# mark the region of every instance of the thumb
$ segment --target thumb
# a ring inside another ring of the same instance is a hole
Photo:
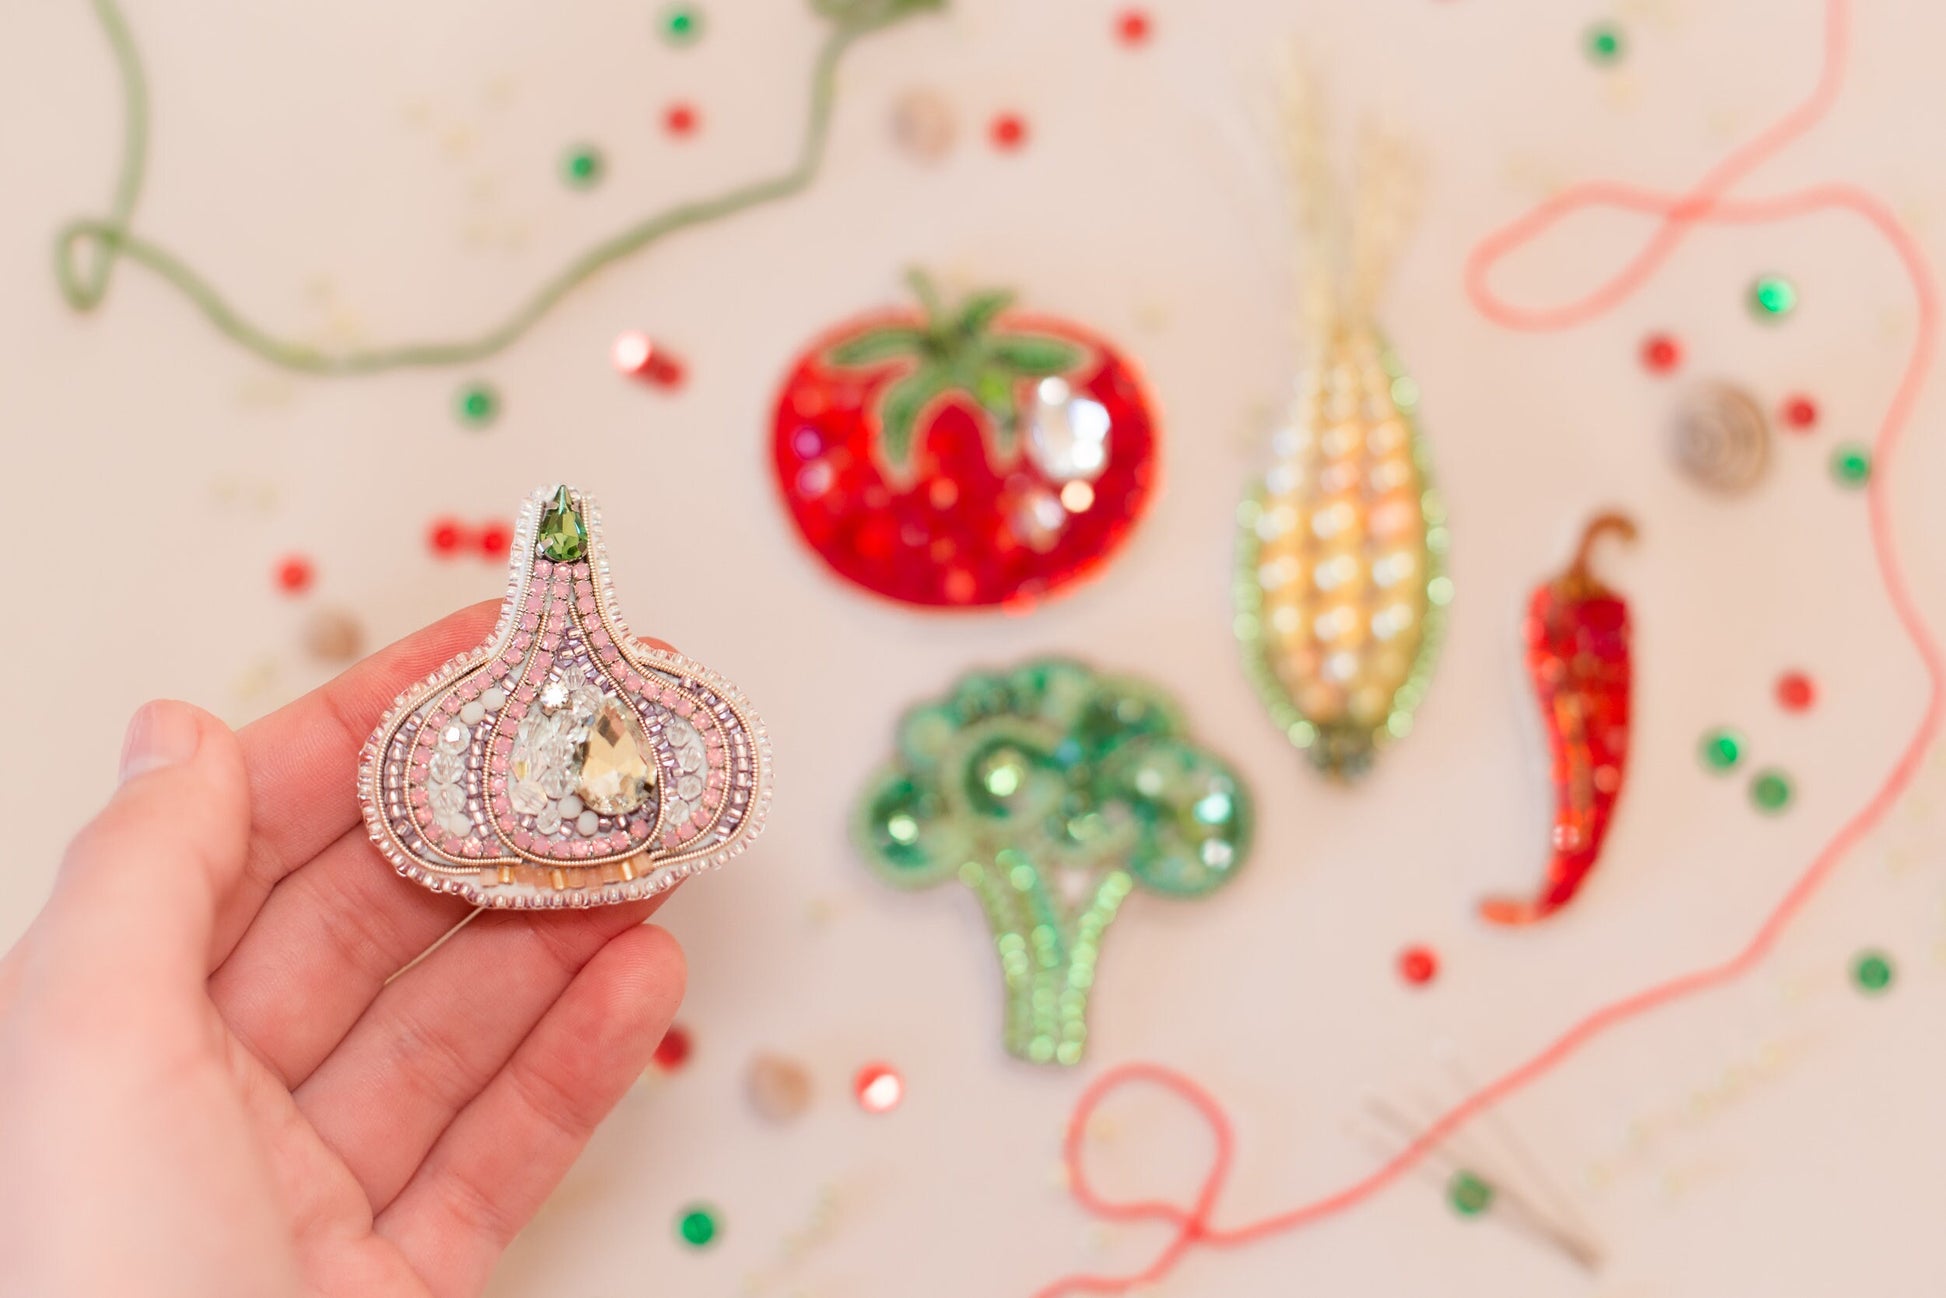
[[[122,752],[119,786],[105,809],[76,836],[66,853],[44,921],[52,946],[115,978],[191,974],[198,983],[207,975],[215,909],[242,872],[250,824],[249,790],[240,747],[235,735],[217,718],[184,702],[158,701],[143,706],[130,721]]]

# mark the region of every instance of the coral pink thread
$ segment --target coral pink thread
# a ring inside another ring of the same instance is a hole
[[[1849,851],[1882,819],[1906,788],[1940,728],[1946,688],[1946,660],[1911,599],[1893,542],[1889,512],[1889,464],[1928,374],[1940,320],[1936,292],[1922,249],[1881,200],[1849,184],[1820,184],[1768,198],[1729,198],[1730,187],[1819,122],[1839,93],[1847,44],[1847,0],[1826,0],[1823,62],[1816,86],[1800,104],[1709,170],[1693,188],[1675,195],[1604,180],[1574,186],[1485,237],[1467,260],[1466,289],[1479,312],[1505,327],[1532,331],[1556,330],[1587,322],[1624,301],[1660,267],[1686,234],[1703,223],[1758,224],[1829,210],[1849,211],[1876,229],[1888,241],[1910,279],[1920,311],[1912,351],[1879,427],[1867,500],[1871,537],[1884,591],[1928,675],[1928,696],[1922,719],[1874,795],[1842,825],[1740,949],[1718,963],[1692,970],[1600,1007],[1534,1054],[1447,1110],[1397,1154],[1357,1181],[1282,1213],[1236,1227],[1218,1227],[1211,1219],[1234,1158],[1234,1131],[1220,1104],[1193,1079],[1165,1067],[1139,1063],[1110,1068],[1085,1089],[1068,1123],[1063,1152],[1072,1196],[1101,1220],[1166,1222],[1174,1236],[1146,1268],[1123,1275],[1079,1274],[1063,1277],[1039,1290],[1036,1298],[1055,1298],[1072,1293],[1119,1293],[1167,1275],[1194,1246],[1233,1247],[1293,1231],[1356,1206],[1397,1180],[1476,1116],[1541,1078],[1606,1031],[1697,993],[1723,986],[1749,973],[1763,960]],[[1187,1102],[1212,1130],[1215,1152],[1193,1203],[1187,1208],[1160,1201],[1118,1202],[1100,1195],[1087,1178],[1083,1158],[1087,1124],[1102,1101],[1124,1085],[1157,1085]],[[1496,295],[1487,284],[1492,267],[1579,210],[1603,207],[1653,216],[1658,223],[1651,237],[1620,270],[1579,299],[1553,307],[1515,306]]]

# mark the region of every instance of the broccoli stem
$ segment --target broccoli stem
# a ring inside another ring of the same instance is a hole
[[[1100,870],[1091,877],[1087,893],[1071,909],[1050,886],[1039,868],[1018,851],[1010,848],[995,852],[991,860],[966,862],[959,875],[980,900],[999,953],[1006,990],[1005,1041],[1010,1053],[1033,1062],[1078,1063],[1087,1035],[1086,1013],[1101,938],[1133,884],[1130,875],[1119,867]]]

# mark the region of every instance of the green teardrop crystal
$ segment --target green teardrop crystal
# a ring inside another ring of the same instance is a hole
[[[557,563],[571,563],[581,560],[586,554],[587,531],[581,517],[563,485],[543,513],[538,532],[538,550],[544,558]]]

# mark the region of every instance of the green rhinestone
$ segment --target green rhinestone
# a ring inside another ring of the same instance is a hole
[[[592,146],[580,145],[569,149],[562,162],[563,179],[570,185],[579,188],[586,188],[596,184],[601,177],[604,167],[602,154]]]
[[[671,44],[689,44],[701,35],[703,22],[700,14],[685,6],[676,6],[664,11],[663,26],[666,37]]]
[[[678,1221],[678,1231],[682,1240],[692,1247],[703,1248],[712,1243],[718,1232],[718,1222],[712,1209],[703,1205],[692,1205],[683,1212]]]
[[[1770,813],[1780,812],[1786,808],[1792,796],[1792,788],[1788,779],[1783,773],[1773,770],[1758,773],[1751,785],[1751,799],[1760,810]]]
[[[1871,473],[1871,461],[1869,452],[1865,447],[1855,444],[1846,444],[1838,448],[1832,455],[1830,466],[1834,479],[1844,486],[1855,487],[1865,485],[1869,480]]]
[[[1862,991],[1875,994],[1886,990],[1893,980],[1894,970],[1890,960],[1881,953],[1874,951],[1865,953],[1858,957],[1853,968],[1854,980]]]
[[[1620,59],[1624,51],[1624,41],[1619,29],[1607,23],[1600,23],[1589,29],[1586,39],[1586,51],[1591,60],[1600,64],[1612,64]]]
[[[1781,276],[1767,275],[1754,280],[1750,290],[1750,299],[1753,312],[1761,319],[1771,321],[1779,320],[1791,313],[1797,302],[1797,293],[1791,282]]]
[[[1470,1171],[1460,1170],[1453,1175],[1448,1184],[1448,1199],[1454,1210],[1463,1216],[1476,1216],[1486,1211],[1491,1205],[1495,1192],[1493,1186]]]
[[[1700,751],[1705,766],[1716,771],[1727,771],[1737,766],[1742,757],[1742,739],[1734,732],[1727,729],[1717,729],[1706,734],[1701,742]]]
[[[570,499],[566,488],[562,485],[547,507],[539,525],[538,548],[541,556],[555,563],[574,563],[585,557],[587,534],[582,518]]]
[[[462,422],[477,427],[484,427],[492,423],[499,413],[500,402],[497,394],[493,388],[485,383],[475,382],[461,387],[456,404],[457,413]]]

